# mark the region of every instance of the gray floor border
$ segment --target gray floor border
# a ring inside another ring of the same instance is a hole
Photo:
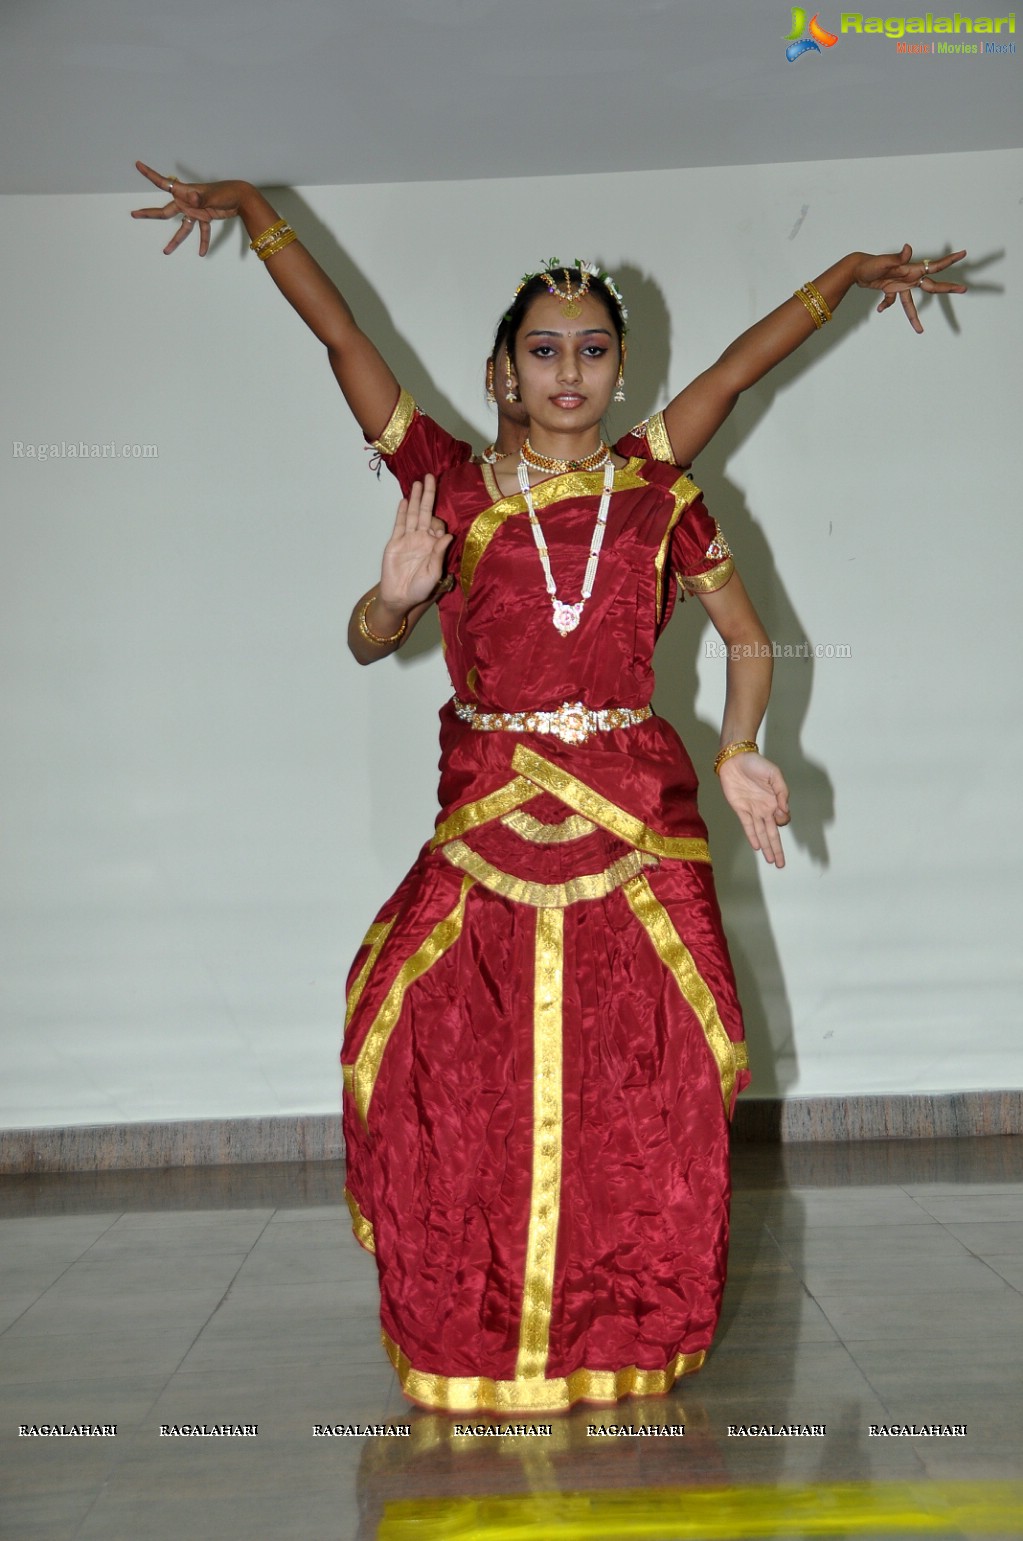
[[[335,1114],[12,1129],[0,1130],[0,1173],[54,1173],[333,1160],[344,1156],[339,1117]],[[1023,1132],[1023,1090],[914,1095],[740,1100],[734,1123],[734,1140],[743,1143],[776,1144],[1011,1135]]]

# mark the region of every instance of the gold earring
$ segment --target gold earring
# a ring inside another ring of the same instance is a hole
[[[505,360],[505,398],[508,403],[515,403],[520,400],[513,372],[510,356],[506,351]]]
[[[623,345],[620,362],[613,399],[617,403],[621,403],[625,401],[624,383],[624,370],[626,359],[626,351]]]

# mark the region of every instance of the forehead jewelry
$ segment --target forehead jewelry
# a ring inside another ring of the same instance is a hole
[[[562,301],[561,310],[565,319],[576,319],[581,313],[581,306],[579,302],[588,292],[592,275],[588,270],[582,270],[582,276],[573,292],[572,273],[567,269],[560,269],[564,279],[564,286],[559,285],[555,280],[553,272],[547,271],[542,274],[544,281],[550,293]]]
[[[586,603],[592,593],[604,537],[614,478],[614,465],[609,456],[604,468],[603,489],[582,586],[580,600],[574,604],[567,604],[559,599],[550,564],[549,556],[533,501],[527,462],[520,458],[517,470],[519,484],[526,503],[531,528],[545,579],[547,593],[552,602],[552,623],[563,638],[578,627]]]
[[[516,297],[527,284],[538,278],[542,279],[551,294],[562,300],[564,314],[570,319],[579,315],[578,301],[588,292],[592,279],[597,278],[613,298],[618,308],[623,331],[627,329],[628,313],[621,293],[613,277],[593,262],[577,258],[574,265],[580,276],[574,288],[571,269],[565,267],[560,258],[550,258],[539,271],[524,274],[515,291]],[[562,275],[565,281],[564,285],[557,283],[557,274]],[[510,318],[510,311],[505,316],[506,320]]]

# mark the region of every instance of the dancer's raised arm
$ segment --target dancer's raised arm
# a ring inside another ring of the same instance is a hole
[[[274,283],[325,348],[335,377],[359,425],[369,440],[377,440],[386,427],[400,395],[400,384],[371,340],[360,330],[344,297],[259,189],[244,181],[189,183],[162,175],[138,160],[137,169],[168,196],[168,203],[131,211],[134,219],[180,220],[180,225],[163,250],[170,255],[198,228],[200,257],[209,250],[212,223],[239,217],[253,242],[265,235],[262,254]],[[268,233],[281,223],[276,239]]]
[[[727,419],[742,392],[760,380],[818,330],[854,286],[878,290],[883,295],[877,311],[884,311],[898,298],[914,331],[923,332],[913,297],[914,288],[929,293],[966,293],[965,284],[935,280],[934,276],[967,255],[963,250],[935,260],[913,259],[912,248],[907,244],[900,252],[876,255],[856,251],[840,260],[732,342],[715,363],[684,388],[662,412],[675,463],[689,465]]]

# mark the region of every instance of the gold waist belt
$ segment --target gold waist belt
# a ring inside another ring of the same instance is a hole
[[[507,713],[485,712],[454,697],[453,702],[456,715],[476,731],[510,731],[553,735],[568,745],[584,744],[593,734],[626,728],[646,720],[653,715],[650,706],[638,708],[612,707],[593,711],[579,702],[566,702],[556,710]]]

